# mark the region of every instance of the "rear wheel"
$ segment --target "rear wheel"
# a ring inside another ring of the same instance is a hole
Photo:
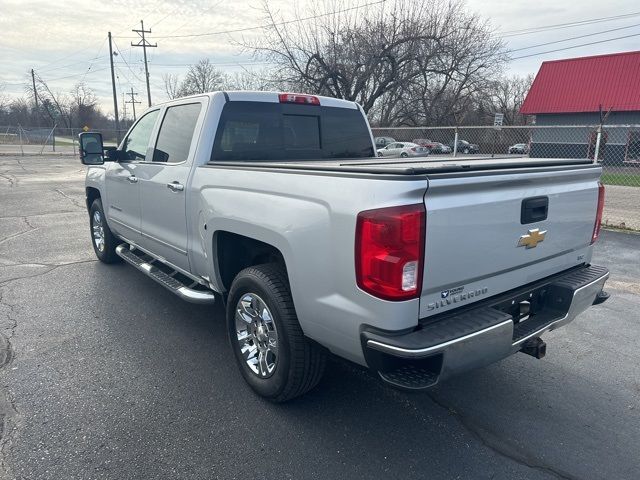
[[[469,154],[470,152],[471,151],[467,148],[466,147],[463,151],[464,154]]]
[[[265,264],[244,269],[234,279],[227,302],[227,320],[228,332],[234,355],[244,379],[256,393],[272,401],[282,402],[303,394],[315,386],[320,380],[324,370],[326,359],[326,354],[323,349],[306,338],[298,322],[284,269],[276,264]]]
[[[401,157],[406,158],[408,157],[408,154],[406,152],[402,152],[401,155]]]
[[[92,204],[89,212],[90,218],[90,226],[92,238],[92,244],[96,255],[99,260],[107,264],[114,263],[120,260],[115,250],[119,242],[110,230],[105,217],[102,204],[100,199],[96,199]]]

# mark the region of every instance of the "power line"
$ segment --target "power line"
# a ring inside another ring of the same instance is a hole
[[[122,53],[122,52],[114,41],[113,42],[113,43],[120,58],[121,59],[137,81],[142,83],[142,81],[131,67],[127,61]],[[130,51],[133,48],[129,48]]]
[[[84,75],[80,81],[81,83],[84,82],[85,79],[87,75],[95,63],[91,62]],[[107,40],[107,38],[105,38],[103,42],[100,46],[97,53],[96,52],[96,57],[98,57],[99,56],[101,51]]]
[[[640,26],[640,24],[635,24],[633,25],[616,28],[588,34],[577,36],[567,38],[550,42],[514,49],[509,50],[509,53],[545,46],[569,41],[584,38],[600,35],[607,33],[636,27]]]
[[[640,36],[640,33],[633,34],[604,40],[602,40],[593,42],[585,43],[567,47],[541,52],[511,58],[511,60],[515,60],[552,53],[587,46],[609,42],[624,39],[633,37]]]
[[[172,15],[180,9],[183,8],[183,5],[177,5],[179,6],[172,10],[158,21],[153,23],[149,28],[151,28],[155,27],[160,23],[162,22],[170,16]],[[205,12],[209,10],[208,8]]]
[[[310,20],[355,10],[384,3],[388,0],[380,0],[376,1],[343,9],[325,13],[302,18],[250,27],[220,31],[195,34],[155,36],[159,39],[168,38],[181,38],[198,37],[236,33],[267,28],[274,26],[281,26],[304,21]]]
[[[80,72],[82,73],[78,73],[64,76],[51,79],[48,80],[49,82],[61,80],[71,78],[82,76],[86,76],[89,72]],[[103,67],[103,68],[91,70],[90,74],[91,73],[95,73],[110,69],[108,68],[110,67]]]
[[[503,32],[499,32],[500,37],[507,37],[525,35],[563,28],[569,28],[605,22],[638,16],[640,15],[640,12],[636,12],[632,13],[606,17],[601,17],[565,23],[549,25],[540,27],[534,27],[522,29]]]
[[[42,69],[43,68],[47,66],[61,61],[71,57],[77,54],[91,49],[95,47],[89,46],[65,56],[42,65]]]
[[[200,16],[201,16],[208,12],[212,9],[216,7],[221,4],[223,0],[220,1],[215,3],[201,13],[200,12]],[[191,22],[191,20],[188,20],[188,21],[184,23],[175,29],[168,33],[169,36],[182,28]]]
[[[209,64],[213,66],[234,66],[257,65],[262,65],[275,64],[272,62],[234,62],[218,63],[214,63],[210,62]],[[166,67],[189,67],[194,65],[193,63],[177,64],[171,64],[155,63],[150,61],[151,64],[155,66]]]

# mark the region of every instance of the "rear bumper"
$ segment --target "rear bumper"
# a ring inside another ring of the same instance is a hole
[[[398,335],[391,333],[365,329],[362,333],[363,348],[368,365],[379,372],[386,381],[407,388],[423,388],[461,372],[490,364],[520,350],[524,342],[568,323],[594,303],[609,275],[608,269],[591,265],[571,270],[494,297],[473,306],[431,319],[425,319],[416,330]],[[523,302],[531,309],[528,316],[520,314]]]

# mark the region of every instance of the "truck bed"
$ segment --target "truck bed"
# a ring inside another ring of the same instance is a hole
[[[325,160],[306,160],[279,162],[259,161],[209,161],[208,165],[215,166],[253,168],[272,168],[283,169],[376,174],[405,175],[426,175],[430,174],[529,168],[593,165],[593,161],[589,159],[543,158],[527,158],[477,156],[470,158],[434,157],[420,159],[382,159],[377,157],[355,160],[347,159]]]

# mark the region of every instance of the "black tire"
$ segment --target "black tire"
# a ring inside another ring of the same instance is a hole
[[[326,351],[305,337],[298,322],[290,291],[287,277],[283,267],[277,264],[264,264],[243,269],[235,278],[230,289],[227,304],[227,324],[230,343],[240,370],[245,380],[258,395],[275,402],[283,402],[304,394],[318,384],[323,374],[326,362]],[[239,301],[247,294],[253,294],[259,296],[269,309],[277,331],[277,360],[273,373],[267,378],[263,378],[249,367],[242,353],[237,337],[235,316]]]
[[[378,157],[383,157],[383,154],[379,152],[377,154]]]
[[[116,254],[115,250],[120,242],[111,231],[107,223],[102,204],[100,199],[98,197],[92,204],[89,211],[89,216],[91,240],[94,251],[97,257],[101,262],[109,264],[115,263],[120,261],[120,257]],[[94,237],[94,227],[96,224],[96,212],[98,212],[103,231],[104,244],[102,249],[99,248]]]
[[[409,155],[405,152],[402,152],[400,156],[403,158],[407,158],[408,156]]]
[[[465,148],[463,151],[464,154],[469,154],[470,152],[468,148]]]

